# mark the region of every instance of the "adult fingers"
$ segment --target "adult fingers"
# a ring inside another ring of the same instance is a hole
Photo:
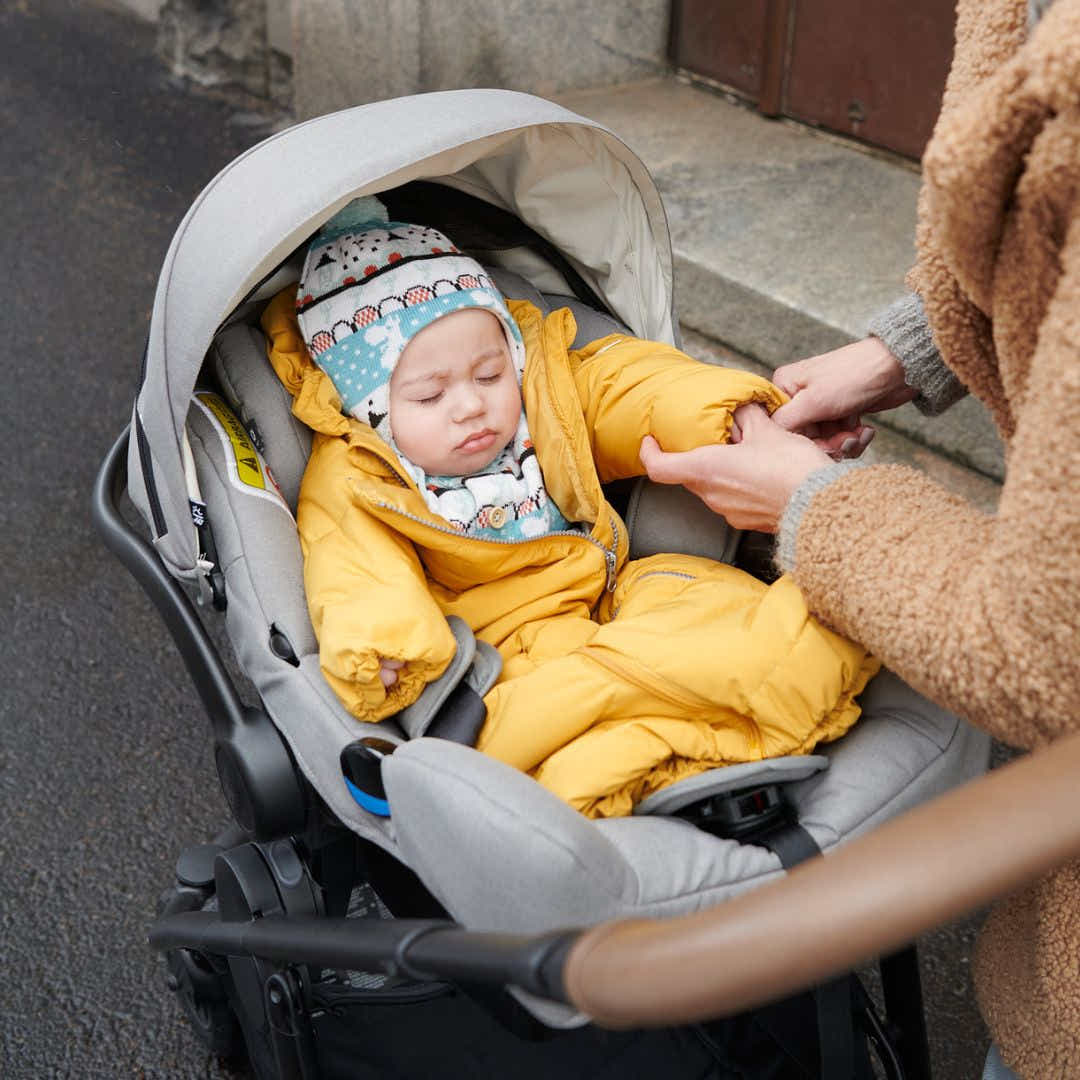
[[[737,427],[739,432],[738,439],[732,438],[732,443],[744,443],[748,441],[756,441],[775,429],[765,408],[761,404],[753,403],[737,407],[733,413],[733,427]]]
[[[772,380],[773,384],[792,397],[806,387],[805,371],[802,361],[782,366],[773,372]]]
[[[772,420],[780,426],[790,431],[800,431],[811,425],[821,421],[835,419],[830,414],[830,410],[826,408],[808,391],[794,393],[790,401],[775,410],[772,414]]]
[[[639,452],[640,460],[649,478],[658,483],[677,485],[688,485],[700,478],[700,464],[698,460],[701,448],[687,452],[669,453],[662,450],[656,440],[651,436],[644,436]]]
[[[849,438],[857,438],[863,427],[860,416],[845,416],[839,420],[831,420],[805,426],[800,432],[819,445],[839,448],[842,443]]]
[[[860,456],[874,438],[875,429],[869,426],[860,424],[852,428],[839,429],[826,436],[813,439],[814,443],[831,456],[838,460],[856,458]]]

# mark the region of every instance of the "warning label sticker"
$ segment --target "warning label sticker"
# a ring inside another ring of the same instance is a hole
[[[195,395],[196,403],[217,422],[216,426],[222,436],[222,443],[233,467],[229,471],[230,481],[242,490],[268,498],[289,511],[265,463],[256,449],[242,423],[224,401],[214,393],[200,392]]]
[[[241,422],[218,396],[208,393],[201,393],[196,396],[212,413],[224,429],[230,441],[239,480],[246,485],[265,490],[266,484],[257,452]]]

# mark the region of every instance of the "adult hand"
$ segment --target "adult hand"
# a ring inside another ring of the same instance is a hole
[[[861,421],[861,414],[894,408],[912,399],[916,392],[905,383],[902,365],[879,338],[870,337],[833,351],[777,368],[773,378],[774,384],[789,394],[792,400],[774,411],[773,420],[780,426],[811,438],[822,450],[834,457],[857,457],[866,449],[874,435],[874,429]]]
[[[640,459],[650,479],[660,483],[682,485],[702,499],[713,511],[723,515],[734,528],[776,533],[781,516],[793,492],[811,472],[831,463],[832,459],[809,439],[785,430],[774,423],[760,405],[745,405],[734,412],[736,426],[730,444],[711,444],[680,453],[665,453],[652,436],[645,436],[640,449]]]

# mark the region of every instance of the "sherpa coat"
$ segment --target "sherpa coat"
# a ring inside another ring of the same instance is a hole
[[[992,413],[1006,448],[1006,476],[996,515],[985,515],[907,467],[877,466],[850,471],[812,497],[797,529],[794,572],[812,610],[841,632],[858,637],[912,685],[1016,747],[1034,748],[1080,727],[1080,201],[1080,0],[1057,0],[1028,37],[1026,0],[960,0],[955,58],[938,124],[925,156],[918,234],[919,259],[909,282],[921,295],[937,347],[945,361]],[[994,909],[977,949],[975,975],[980,1004],[1005,1061],[1026,1080],[1080,1078],[1080,866],[1073,864]]]
[[[732,409],[751,400],[778,407],[783,395],[758,376],[701,364],[671,347],[615,334],[571,353],[575,322],[566,308],[544,318],[532,304],[510,302],[527,350],[522,396],[547,490],[569,521],[588,523],[587,533],[565,532],[509,543],[465,537],[432,513],[392,452],[369,426],[342,416],[331,384],[307,356],[286,294],[279,295],[264,316],[274,368],[295,397],[294,412],[317,432],[299,498],[298,523],[305,560],[305,584],[324,674],[351,713],[366,721],[386,717],[412,701],[447,665],[455,647],[444,618],[456,614],[502,654],[504,672],[485,700],[488,712],[478,748],[526,771],[587,815],[617,816],[660,786],[718,765],[805,751],[844,732],[858,716],[856,696],[879,666],[865,651],[816,623],[790,577],[768,586],[731,566],[688,556],[659,556],[627,562],[627,529],[605,498],[600,483],[642,474],[637,449],[648,432],[674,451],[729,439]],[[380,656],[405,661],[397,683],[387,693],[377,676]]]

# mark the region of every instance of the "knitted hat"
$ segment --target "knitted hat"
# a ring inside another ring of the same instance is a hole
[[[393,445],[386,421],[389,409],[389,382],[398,359],[411,339],[438,318],[466,307],[489,310],[502,321],[519,383],[524,365],[524,348],[520,333],[492,280],[476,261],[462,254],[446,236],[431,227],[389,221],[386,208],[377,198],[366,196],[354,200],[327,222],[309,245],[297,294],[296,307],[300,330],[313,359],[331,379],[341,398],[343,411],[368,424]]]

